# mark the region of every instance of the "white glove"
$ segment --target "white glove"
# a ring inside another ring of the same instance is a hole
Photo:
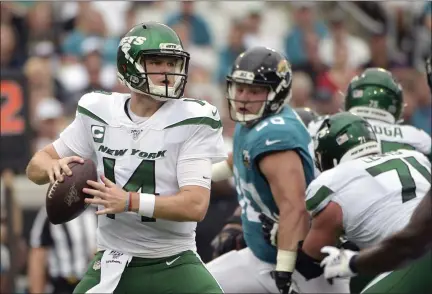
[[[324,275],[326,279],[341,277],[352,277],[357,275],[357,273],[354,273],[350,267],[350,260],[359,253],[354,251],[344,249],[340,249],[330,246],[326,246],[321,249],[322,253],[328,254],[328,256],[323,259],[321,263],[321,267],[325,266],[324,271]]]

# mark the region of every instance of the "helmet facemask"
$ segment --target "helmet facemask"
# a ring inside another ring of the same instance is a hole
[[[252,83],[249,81],[241,80],[230,77],[227,82],[227,96],[230,115],[231,119],[244,125],[252,125],[254,124],[271,113],[278,113],[282,108],[291,98],[291,90],[288,91],[288,95],[286,95],[285,99],[281,100],[277,103],[275,101],[275,97],[284,90],[286,89],[286,84],[281,82],[274,91],[270,84],[264,83]],[[247,85],[251,85],[268,89],[265,99],[252,101],[240,102],[236,97],[237,88],[240,84]],[[236,103],[242,103],[246,109],[248,104],[256,104],[260,102],[261,106],[258,111],[259,112],[246,114],[241,109],[237,109]]]
[[[229,81],[227,87],[227,96],[230,114],[231,119],[235,121],[239,122],[243,124],[252,124],[256,121],[262,117],[268,101],[269,97],[271,93],[271,88],[268,86],[262,86],[263,90],[267,90],[267,94],[264,99],[257,100],[253,101],[249,101],[247,100],[243,102],[236,98],[236,94],[240,85],[240,88],[242,83],[240,83],[233,81]],[[257,113],[246,113],[246,111],[242,109],[244,107],[246,110],[248,105],[252,107],[258,104],[262,104]],[[242,108],[237,109],[236,103],[240,103]]]
[[[180,99],[183,95],[187,80],[188,66],[189,58],[187,54],[171,53],[148,53],[146,52],[139,55],[136,61],[133,62],[136,74],[130,76],[129,80],[124,80],[125,84],[134,92],[150,96],[154,99],[160,101],[166,101],[170,99]],[[162,63],[166,63],[165,68],[172,66],[167,72],[157,71],[152,70],[150,67],[156,67]],[[162,81],[167,83],[162,85],[157,85]]]

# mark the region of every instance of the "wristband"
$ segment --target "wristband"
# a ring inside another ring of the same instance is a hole
[[[212,181],[215,182],[216,182],[228,179],[233,176],[233,172],[228,163],[225,159],[224,161],[217,163],[213,164],[212,167]]]
[[[155,206],[155,202],[156,196],[153,194],[152,194],[143,193],[139,194],[139,207],[138,214],[139,214],[146,217],[153,217],[154,210]]]
[[[287,272],[293,272],[295,268],[297,253],[297,252],[282,250],[279,249],[277,254],[277,258],[276,271]]]
[[[129,192],[129,200],[128,211],[132,211],[132,192]]]
[[[124,208],[124,212],[128,212],[129,210],[129,208],[131,200],[131,192],[129,192],[128,195],[128,197],[126,197],[125,207]]]

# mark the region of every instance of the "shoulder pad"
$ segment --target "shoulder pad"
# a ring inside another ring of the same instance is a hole
[[[99,91],[95,91],[86,94],[82,96],[78,103],[77,112],[90,118],[100,123],[110,125],[114,122],[115,112],[114,110],[121,106],[124,101],[131,95],[127,94],[115,93]]]
[[[272,116],[262,121],[253,127],[247,139],[246,146],[249,150],[250,154],[252,160],[256,159],[259,155],[264,153],[274,151],[291,150],[301,148],[308,150],[308,146],[311,140],[307,131],[301,121],[294,117],[278,116]]]
[[[306,198],[306,207],[309,213],[313,216],[317,214],[327,206],[331,199],[334,193],[335,192],[325,185],[322,185],[315,180],[308,186],[306,193],[307,197]]]
[[[171,102],[170,109],[170,115],[167,119],[165,129],[184,125],[206,125],[214,129],[222,127],[221,119],[217,108],[211,104],[207,102],[202,100],[186,98],[184,98],[177,100]]]

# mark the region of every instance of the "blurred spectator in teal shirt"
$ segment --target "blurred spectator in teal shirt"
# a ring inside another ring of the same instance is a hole
[[[306,51],[304,47],[304,40],[306,33],[312,31],[321,39],[328,34],[328,29],[324,23],[316,18],[314,6],[317,4],[313,2],[293,2],[294,10],[293,16],[294,22],[293,28],[291,30],[288,34],[285,40],[285,51],[290,61],[293,66],[307,62]]]
[[[117,36],[106,36],[106,29],[101,13],[89,7],[86,9],[82,9],[78,15],[75,27],[73,31],[67,35],[62,44],[62,51],[66,56],[76,58],[79,60],[82,56],[81,47],[82,49],[82,43],[89,37],[98,37],[103,38],[104,42],[102,57],[106,63],[116,63],[116,57],[118,44],[120,40]]]
[[[195,13],[194,8],[194,1],[181,1],[180,4],[181,8],[180,12],[176,13],[170,17],[166,20],[166,24],[171,27],[175,25],[180,22],[184,22],[188,24],[190,28],[191,36],[191,41],[193,45],[200,46],[207,46],[211,45],[211,37],[208,25],[203,18]]]
[[[244,40],[244,27],[241,21],[235,21],[231,24],[227,45],[221,51],[219,57],[219,66],[216,75],[216,81],[221,84],[225,83],[225,79],[227,75],[230,72],[232,65],[239,54],[245,51]]]

